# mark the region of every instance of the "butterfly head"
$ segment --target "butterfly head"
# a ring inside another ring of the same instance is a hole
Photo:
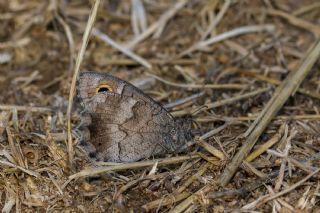
[[[105,73],[87,72],[82,72],[79,77],[77,89],[77,95],[79,99],[81,104],[86,107],[90,105],[91,102],[98,103],[101,101],[104,101],[106,97],[110,96],[121,95],[123,91],[125,83],[124,81],[115,77]]]
[[[80,97],[84,99],[92,97],[96,95],[110,93],[121,94],[125,83],[122,80],[108,74],[104,73],[82,72],[80,75],[78,82],[78,90]]]

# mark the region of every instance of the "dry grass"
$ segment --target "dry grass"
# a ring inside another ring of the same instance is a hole
[[[296,1],[292,0],[273,1],[265,0],[254,1],[238,0],[155,1],[151,0],[93,1],[42,1],[0,0],[0,209],[4,212],[56,212],[61,211],[84,212],[127,212],[131,211],[168,212],[229,212],[233,211],[286,212],[316,212],[320,210],[320,173],[320,120],[319,23],[320,12],[317,0]],[[79,70],[92,70],[110,73],[139,85],[145,92],[164,105],[177,117],[190,116],[198,123],[194,128],[200,130],[195,140],[186,144],[188,152],[128,164],[102,163],[91,162],[77,146],[77,133],[70,128],[79,123],[78,105],[72,103],[75,83]]]

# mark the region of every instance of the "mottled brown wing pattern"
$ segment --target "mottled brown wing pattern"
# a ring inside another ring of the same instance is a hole
[[[130,162],[156,155],[175,151],[185,141],[177,140],[181,138],[181,131],[186,131],[176,126],[175,122],[171,115],[163,108],[132,85],[122,80],[107,74],[103,74],[90,72],[86,72],[81,74],[78,84],[78,95],[84,108],[82,115],[82,122],[79,127],[83,134],[81,144],[90,155],[100,161],[123,162]],[[103,92],[99,92],[101,86],[105,87]]]

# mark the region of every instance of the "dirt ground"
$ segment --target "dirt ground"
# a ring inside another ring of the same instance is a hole
[[[320,112],[320,68],[319,59],[303,70],[301,66],[320,38],[320,2],[316,0],[223,0],[182,0],[178,1],[160,0],[101,0],[91,35],[80,67],[81,71],[106,72],[133,83],[169,110],[175,117],[192,118],[196,132],[195,143],[182,153],[162,156],[160,160],[148,159],[135,163],[121,164],[93,163],[79,147],[77,135],[73,130],[73,153],[68,146],[67,133],[67,108],[72,79],[84,32],[95,1],[75,0],[0,0],[0,209],[4,212],[219,212],[320,212]],[[234,175],[225,176],[242,146],[247,144],[252,134],[249,130],[269,119],[267,126],[257,133],[257,140],[251,151],[242,158]],[[270,116],[257,117],[265,110],[271,110],[270,99],[279,105],[279,110]],[[73,127],[79,124],[78,104],[75,99],[71,119]],[[295,90],[278,94],[284,83]],[[293,79],[297,70],[304,71],[302,77]]]

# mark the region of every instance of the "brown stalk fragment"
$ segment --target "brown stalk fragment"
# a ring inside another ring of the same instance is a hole
[[[279,16],[279,17],[283,18],[293,25],[301,28],[311,32],[316,36],[320,36],[320,28],[318,25],[314,24],[313,24],[302,19],[298,18],[294,16],[279,10],[269,9],[268,11],[267,9],[267,14],[275,16]]]
[[[169,195],[165,197],[148,203],[142,206],[142,207],[145,212],[149,212],[154,209],[158,209],[157,208],[166,206],[171,205],[175,203],[185,199],[191,195],[192,194],[188,192],[184,192],[176,195]]]
[[[168,165],[182,162],[188,160],[195,159],[199,158],[199,156],[195,154],[196,155],[182,156],[176,157],[163,159],[144,161],[137,162],[131,163],[126,163],[113,166],[92,168],[83,170],[77,173],[70,176],[69,177],[70,180],[82,177],[86,177],[95,176],[99,174],[106,173],[113,171],[121,171],[131,169],[136,169],[151,166],[153,166],[156,161],[158,161],[158,165]]]

